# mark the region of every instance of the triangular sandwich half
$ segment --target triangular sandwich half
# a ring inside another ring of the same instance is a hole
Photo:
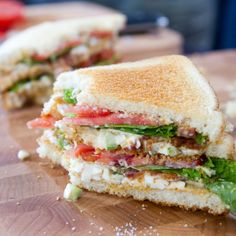
[[[147,199],[154,202],[166,205],[182,207],[188,209],[201,209],[213,214],[221,214],[230,211],[236,211],[236,163],[233,159],[234,155],[233,139],[226,131],[226,122],[222,113],[219,109],[217,99],[214,92],[208,83],[191,62],[186,57],[173,55],[135,62],[89,68],[61,74],[54,85],[54,92],[50,100],[45,104],[41,117],[28,123],[30,128],[45,128],[43,136],[38,140],[39,144],[38,152],[41,157],[47,157],[66,168],[69,172],[71,183],[86,189],[101,192],[105,192],[122,196],[130,196],[140,200]]]

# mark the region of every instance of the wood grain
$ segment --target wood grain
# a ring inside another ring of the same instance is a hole
[[[82,198],[75,203],[67,202],[62,199],[63,190],[68,180],[67,173],[61,168],[52,166],[47,160],[40,160],[35,153],[36,143],[35,139],[41,134],[34,130],[27,130],[25,123],[29,120],[39,115],[41,108],[34,107],[12,112],[0,111],[0,206],[0,235],[20,235],[24,236],[39,235],[108,235],[177,235],[213,235],[217,236],[228,235],[235,235],[236,229],[236,222],[233,216],[219,217],[209,215],[203,212],[189,212],[176,208],[158,206],[147,201],[142,202],[100,194],[85,191]],[[236,70],[235,64],[236,58],[236,50],[206,54],[195,55],[191,57],[207,76],[219,96],[220,102],[226,102],[230,97],[227,88],[229,86],[236,86],[235,80]],[[32,155],[30,160],[22,162],[17,159],[17,151],[22,148],[28,150]]]

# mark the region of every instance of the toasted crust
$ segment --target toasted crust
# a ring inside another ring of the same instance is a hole
[[[95,191],[101,193],[107,193],[115,195],[122,197],[132,197],[138,200],[149,200],[158,204],[169,206],[177,206],[183,208],[187,210],[203,210],[215,215],[224,214],[228,213],[228,208],[217,195],[207,190],[202,188],[192,187],[186,187],[182,189],[154,189],[143,186],[131,186],[124,183],[120,184],[112,183],[107,183],[103,181],[97,181],[93,180],[89,181],[82,181],[80,176],[74,172],[70,172],[70,180],[73,184],[77,185],[90,191]],[[40,147],[36,150],[41,158],[49,157],[54,163],[62,165],[66,169],[70,171],[70,163],[69,159],[65,157],[61,151],[57,149],[54,145],[47,140],[45,140],[45,137],[41,137],[39,140]],[[76,171],[73,167],[72,169]]]
[[[228,214],[229,210],[217,195],[206,190],[197,191],[191,188],[186,187],[185,190],[174,190],[143,189],[139,189],[133,188],[127,189],[125,185],[119,184],[110,184],[92,180],[94,181],[88,182],[81,182],[78,186],[87,190],[102,193],[107,193],[121,197],[132,197],[136,200],[148,200],[155,203],[166,206],[175,206],[189,210],[194,210],[192,211],[201,210],[206,211],[211,214],[215,215]],[[80,179],[76,180],[80,181]]]
[[[209,136],[211,141],[215,141],[220,137],[225,126],[225,121],[218,107],[218,102],[215,93],[208,83],[191,62],[190,60],[183,56],[173,55],[145,60],[136,62],[124,63],[115,65],[82,69],[60,75],[54,89],[55,93],[68,83],[69,85],[73,79],[78,81],[77,86],[84,85],[79,89],[83,91],[78,94],[78,102],[107,108],[113,111],[123,111],[129,113],[138,113],[145,114],[152,119],[160,116],[170,122],[185,122],[196,128],[201,132]]]
[[[112,30],[113,32],[117,31],[123,27],[125,22],[125,16],[121,14],[114,14],[110,15],[76,19],[64,20],[53,22],[47,22],[30,28],[26,30],[11,38],[1,45],[0,50],[0,64],[13,64],[20,60],[26,56],[33,53],[37,53],[43,55],[55,50],[63,42],[70,40],[76,39],[79,32],[89,32],[93,30]]]

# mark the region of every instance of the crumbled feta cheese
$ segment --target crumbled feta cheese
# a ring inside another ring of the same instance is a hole
[[[68,200],[74,201],[78,199],[81,195],[82,194],[82,190],[76,186],[71,184],[72,183],[68,183],[66,186],[65,190],[64,191],[63,197]]]
[[[107,149],[108,143],[109,145],[108,140],[112,141],[112,145],[116,146],[120,146],[123,148],[129,148],[133,146],[135,146],[139,148],[141,144],[139,140],[142,136],[138,135],[126,133],[119,131],[106,129],[102,129],[98,130],[86,127],[80,127],[79,130],[79,134],[80,136],[86,144],[91,144],[93,147],[103,149]]]
[[[19,159],[23,161],[24,160],[25,160],[30,157],[30,154],[25,150],[19,150],[18,155],[17,153],[18,159]]]
[[[236,117],[236,100],[231,100],[226,103],[225,112],[228,117],[232,118]]]
[[[176,181],[174,182],[175,181],[171,182],[170,183],[168,187],[168,188],[173,189],[183,189],[185,186],[185,182],[181,181]]]
[[[154,181],[155,182],[151,184],[150,187],[163,190],[163,189],[167,188],[168,184],[169,186],[169,181],[161,179],[156,179],[155,177]]]

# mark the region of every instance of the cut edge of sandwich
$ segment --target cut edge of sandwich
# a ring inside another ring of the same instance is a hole
[[[183,187],[183,181],[171,181],[164,178],[158,178],[162,185],[165,183],[172,187],[162,189],[162,187],[154,188],[148,186],[142,182],[138,184],[137,180],[131,181],[125,181],[121,184],[117,178],[109,177],[108,172],[109,168],[103,165],[99,164],[90,163],[83,161],[78,158],[68,158],[53,144],[44,139],[37,140],[40,145],[37,151],[41,158],[49,158],[54,163],[62,166],[69,171],[70,181],[72,184],[84,189],[101,193],[107,193],[121,197],[132,197],[137,200],[148,200],[155,203],[167,206],[175,206],[189,210],[194,210],[192,211],[201,210],[206,211],[211,214],[216,215],[226,214],[230,211],[225,203],[221,200],[219,196],[204,188],[192,185]],[[98,173],[100,173],[102,177],[98,178]],[[83,172],[81,168],[85,168]]]
[[[215,93],[209,84],[191,62],[190,60],[183,56],[177,55],[149,59],[141,61],[128,63],[123,63],[114,65],[81,69],[67,73],[62,73],[58,78],[54,86],[54,94],[51,99],[44,107],[43,114],[48,115],[56,102],[55,98],[62,95],[63,89],[75,88],[74,92],[79,104],[85,104],[108,109],[114,112],[121,111],[127,114],[140,114],[145,115],[151,119],[157,119],[160,117],[168,123],[183,123],[195,128],[201,133],[208,136],[211,142],[217,141],[222,135],[225,129],[226,123],[225,119],[222,113],[219,109],[219,105]],[[142,86],[146,76],[150,78],[146,81],[150,86]],[[158,82],[160,86],[156,86]]]

